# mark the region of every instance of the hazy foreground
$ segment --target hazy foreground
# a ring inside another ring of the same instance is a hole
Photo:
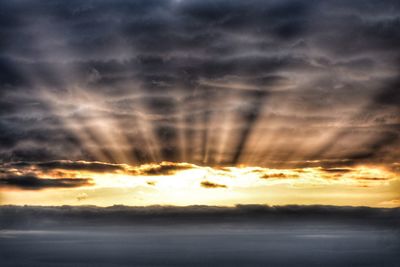
[[[139,208],[117,207],[104,208],[90,207],[0,207],[0,266],[207,266],[400,266],[400,233],[399,229],[400,209],[345,208],[317,206],[306,207],[298,206],[278,207],[274,208],[261,206],[241,206],[234,208],[206,207],[159,207]]]

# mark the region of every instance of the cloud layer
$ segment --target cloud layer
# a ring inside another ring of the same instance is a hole
[[[4,187],[8,187],[21,189],[32,190],[37,190],[49,188],[71,188],[83,186],[88,186],[92,185],[91,180],[92,179],[86,178],[40,178],[33,175],[22,175],[18,176],[8,176],[0,177],[0,188]]]
[[[55,227],[61,228],[69,226],[83,226],[88,225],[93,226],[130,225],[134,224],[161,225],[171,225],[177,223],[227,223],[240,222],[249,224],[254,223],[273,223],[285,220],[295,223],[310,221],[315,223],[330,222],[339,222],[349,224],[354,223],[359,225],[378,225],[394,227],[400,218],[400,209],[384,209],[361,207],[342,207],[317,205],[313,206],[301,206],[296,205],[286,206],[244,205],[238,205],[234,207],[206,206],[189,206],[185,207],[163,206],[136,207],[120,206],[113,206],[105,208],[90,206],[39,207],[31,206],[20,207],[16,206],[0,206],[0,214],[3,219],[0,225],[1,229],[11,229],[28,228],[32,229],[43,228],[47,229]]]
[[[96,2],[68,1],[10,1],[0,3],[1,16],[0,31],[0,157],[3,162],[20,161],[82,160],[134,164],[166,161],[185,162],[208,165],[233,165],[242,163],[261,166],[271,166],[292,161],[345,160],[352,162],[392,163],[398,160],[400,148],[399,41],[399,1],[258,1],[196,1],[152,0],[130,2],[101,0]],[[107,170],[114,171],[115,165],[110,165]],[[97,168],[93,165],[84,168]]]

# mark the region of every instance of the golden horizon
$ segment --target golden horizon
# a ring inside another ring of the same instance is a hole
[[[347,206],[400,207],[399,195],[400,179],[394,168],[376,165],[362,165],[335,167],[324,167],[320,166],[289,168],[272,168],[242,165],[234,166],[204,166],[183,162],[177,163],[164,161],[159,163],[149,163],[140,165],[116,164],[94,161],[79,161],[62,160],[58,161],[29,163],[7,163],[2,165],[3,172],[8,172],[8,179],[2,179],[1,205],[91,205],[102,206],[123,205],[134,206],[167,205],[181,206],[194,205],[206,205],[231,206],[239,204],[297,205],[315,205],[313,204]]]

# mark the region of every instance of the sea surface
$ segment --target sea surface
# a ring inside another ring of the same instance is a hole
[[[181,223],[168,222],[163,225],[154,225],[92,226],[54,227],[50,229],[0,229],[0,267],[16,266],[69,266],[214,266],[301,266],[310,267],[315,266],[336,267],[355,266],[400,267],[400,232],[395,227],[350,224],[335,222],[322,222],[302,221],[296,222],[276,222],[270,223],[228,222],[204,223],[189,222]]]

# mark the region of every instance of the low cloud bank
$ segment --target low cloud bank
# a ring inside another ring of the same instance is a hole
[[[62,206],[58,207],[30,206],[0,206],[0,229],[34,228],[50,228],[84,226],[127,226],[139,224],[167,226],[171,224],[182,223],[194,224],[199,223],[267,223],[277,225],[292,223],[297,223],[320,222],[352,224],[377,226],[378,225],[396,227],[400,224],[400,208],[389,209],[385,208],[322,206],[323,205],[303,206],[296,205],[280,206],[252,205],[238,205],[234,207],[204,206],[189,206],[183,207],[167,206],[130,207],[117,205],[111,207],[81,206]]]

